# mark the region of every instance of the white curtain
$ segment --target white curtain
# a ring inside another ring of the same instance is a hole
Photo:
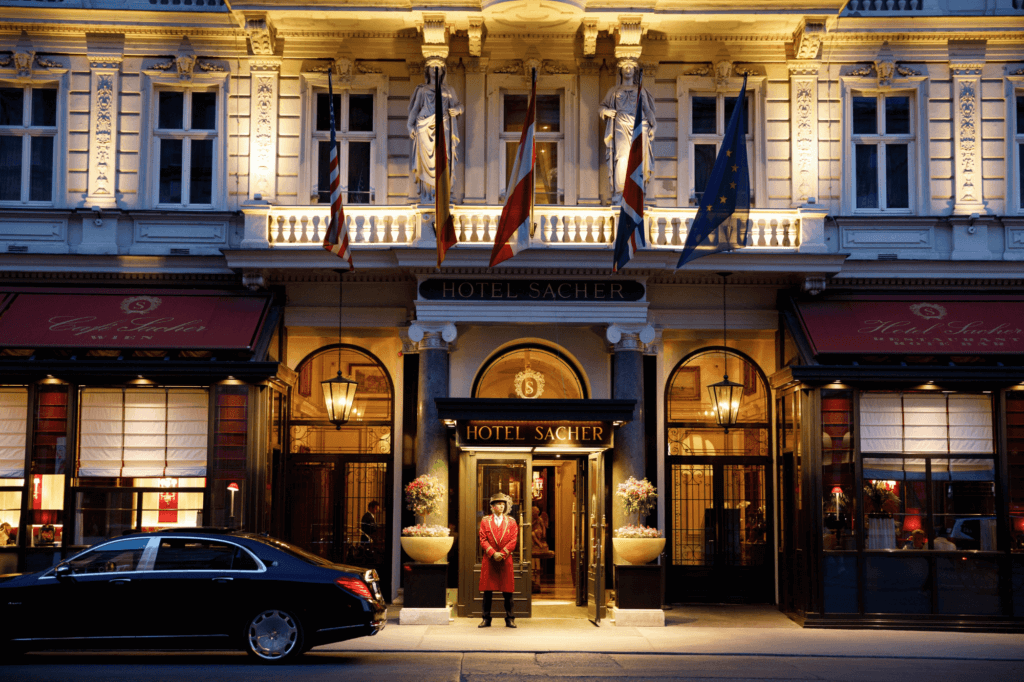
[[[883,393],[862,393],[860,399],[860,418],[861,452],[869,453],[994,453],[991,398],[987,395],[953,394]]]
[[[26,388],[16,387],[0,387],[0,478],[23,478],[24,474],[28,405],[28,392]]]
[[[78,476],[163,477],[206,476],[208,413],[208,392],[202,389],[84,389],[82,394],[79,465]]]

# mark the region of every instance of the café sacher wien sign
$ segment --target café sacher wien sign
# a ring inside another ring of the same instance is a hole
[[[615,303],[640,301],[645,295],[645,286],[639,282],[627,280],[566,280],[544,279],[504,280],[476,279],[427,279],[420,284],[419,291],[422,299],[436,301],[470,301],[555,302],[602,302]]]
[[[472,420],[458,423],[456,431],[458,447],[468,449],[485,446],[520,447],[577,447],[604,449],[612,447],[612,425],[608,422],[498,422]]]

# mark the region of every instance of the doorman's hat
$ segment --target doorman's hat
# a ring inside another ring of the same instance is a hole
[[[490,504],[493,504],[497,502],[501,502],[505,503],[506,510],[510,509],[512,505],[512,501],[510,497],[504,493],[498,492],[491,496],[490,500]]]

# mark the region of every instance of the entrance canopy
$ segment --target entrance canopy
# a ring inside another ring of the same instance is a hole
[[[435,401],[440,419],[450,426],[455,426],[457,444],[461,449],[482,451],[491,450],[543,453],[600,452],[613,447],[613,428],[632,420],[635,404],[634,400],[548,400],[439,398]]]

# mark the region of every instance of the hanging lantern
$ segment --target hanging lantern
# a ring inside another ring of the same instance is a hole
[[[354,403],[354,399],[358,386],[357,382],[343,376],[340,370],[335,378],[321,382],[329,421],[339,429],[350,420]]]
[[[727,374],[722,381],[707,387],[711,398],[716,423],[728,432],[728,428],[737,424],[741,397],[744,385],[729,381]]]

